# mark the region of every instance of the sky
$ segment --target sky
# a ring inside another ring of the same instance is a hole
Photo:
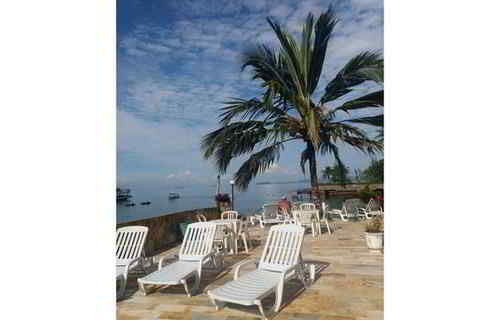
[[[260,95],[259,83],[250,79],[250,69],[241,72],[240,54],[249,44],[262,43],[276,47],[278,42],[265,18],[271,16],[297,35],[308,13],[312,12],[316,17],[332,3],[340,20],[330,41],[320,82],[316,93],[318,98],[324,91],[325,85],[350,58],[364,50],[378,50],[383,53],[383,0],[354,0],[336,1],[310,0],[286,1],[252,0],[245,1],[233,0],[176,1],[172,0],[117,0],[117,182],[119,187],[139,184],[182,185],[215,183],[217,172],[212,162],[203,158],[200,149],[201,137],[218,127],[218,111],[229,98],[235,97],[248,99]],[[299,163],[304,144],[291,142],[282,153],[279,162],[269,171],[255,181],[284,181],[304,179]],[[371,157],[340,144],[341,157],[349,168],[367,168]],[[248,156],[243,156],[234,160],[222,179],[227,181]],[[377,84],[371,83],[359,87],[354,94],[362,94],[378,88]],[[333,156],[319,156],[319,170],[333,163]],[[329,102],[329,109],[335,105]]]

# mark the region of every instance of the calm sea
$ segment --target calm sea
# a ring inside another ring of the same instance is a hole
[[[122,204],[117,204],[117,223],[124,222],[159,216],[171,213],[188,210],[211,207],[215,206],[214,196],[216,188],[215,186],[201,185],[174,189],[168,187],[148,186],[138,187],[128,186],[131,190],[133,196],[130,200],[136,204],[134,207],[127,207]],[[259,185],[251,184],[246,192],[238,192],[235,188],[235,209],[244,215],[249,215],[255,213],[266,203],[277,201],[285,194],[301,189],[310,187],[310,183],[291,183],[287,184],[265,184]],[[330,207],[339,208],[343,199],[339,198],[332,198],[328,200]],[[176,192],[182,196],[178,199],[169,200],[168,197],[169,192]],[[223,188],[223,192],[231,194],[230,186]],[[140,202],[150,201],[151,205],[140,205]]]

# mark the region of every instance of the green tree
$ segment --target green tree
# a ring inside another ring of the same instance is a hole
[[[364,153],[373,154],[382,150],[383,146],[375,139],[370,138],[358,124],[383,127],[383,113],[338,119],[337,115],[342,112],[350,116],[350,111],[368,108],[372,110],[381,110],[383,106],[383,89],[355,98],[346,99],[346,95],[352,92],[359,85],[367,81],[383,82],[383,59],[379,53],[370,51],[362,52],[350,59],[328,83],[319,101],[313,99],[322,72],[329,41],[333,30],[338,21],[331,6],[316,19],[311,13],[307,16],[300,39],[296,39],[272,18],[266,18],[279,41],[280,45],[278,51],[260,43],[243,52],[242,69],[251,68],[254,80],[258,81],[263,90],[262,95],[251,99],[233,98],[226,102],[219,115],[221,127],[204,136],[201,143],[202,150],[206,159],[213,158],[220,174],[225,174],[232,159],[250,153],[249,158],[243,163],[234,175],[236,186],[241,190],[245,190],[256,175],[263,173],[278,161],[286,143],[293,141],[302,141],[306,146],[301,155],[300,165],[304,175],[306,163],[309,168],[311,187],[318,194],[317,157],[318,153],[322,155],[332,154],[338,163],[342,163],[337,144],[342,142]],[[337,100],[342,97],[344,102],[328,111],[327,104]]]
[[[323,178],[326,179],[331,183],[344,185],[353,182],[348,178],[349,172],[349,167],[348,167],[344,165],[335,164],[333,167],[329,166],[327,166],[323,169],[322,174]]]
[[[383,183],[384,181],[384,159],[380,159],[382,160],[372,160],[370,164],[363,172],[363,176],[367,183]]]

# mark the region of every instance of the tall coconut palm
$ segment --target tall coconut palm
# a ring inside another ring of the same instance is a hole
[[[220,174],[225,174],[232,159],[247,154],[251,154],[234,175],[235,183],[240,190],[245,190],[256,175],[263,173],[279,160],[280,154],[287,142],[294,141],[304,141],[305,148],[301,155],[300,165],[304,174],[308,162],[312,189],[318,191],[317,153],[322,155],[333,154],[338,164],[342,164],[339,153],[338,144],[343,142],[365,153],[372,154],[382,150],[382,145],[376,140],[371,138],[357,124],[383,127],[383,113],[344,119],[337,119],[338,113],[367,108],[382,110],[383,102],[383,89],[345,102],[329,110],[327,104],[340,98],[353,91],[353,87],[370,80],[379,82],[383,82],[383,59],[379,53],[368,51],[362,52],[350,59],[347,63],[327,85],[323,96],[316,102],[312,97],[317,87],[322,71],[329,41],[333,30],[338,21],[332,8],[330,7],[316,19],[311,13],[307,17],[299,42],[272,18],[266,19],[280,42],[280,47],[278,51],[266,45],[257,45],[243,52],[242,71],[249,66],[253,73],[253,80],[257,80],[263,89],[263,95],[249,99],[234,98],[226,102],[219,115],[221,127],[203,137],[201,145],[206,159],[213,158]]]

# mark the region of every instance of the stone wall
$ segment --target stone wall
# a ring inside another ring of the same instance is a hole
[[[117,229],[126,226],[135,226],[139,225],[148,227],[149,229],[145,245],[145,252],[147,257],[155,254],[160,250],[165,249],[181,240],[181,234],[178,225],[181,222],[188,220],[197,221],[196,214],[200,213],[206,216],[207,220],[219,219],[220,215],[219,211],[216,207],[212,208],[197,209],[186,211],[173,213],[161,216],[117,224]]]

